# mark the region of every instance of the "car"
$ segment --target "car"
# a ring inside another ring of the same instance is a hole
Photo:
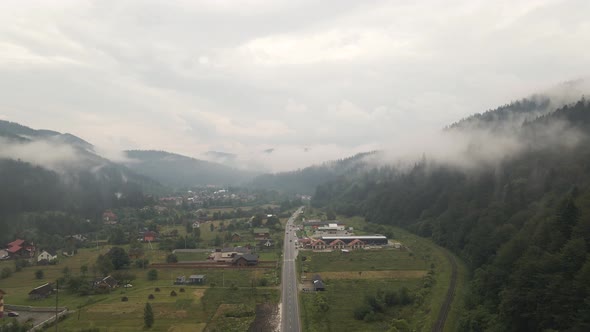
[[[12,311],[7,313],[8,317],[18,317],[19,315],[19,313],[17,312]]]
[[[126,284],[122,287],[127,288],[131,288],[134,286],[131,284]]]

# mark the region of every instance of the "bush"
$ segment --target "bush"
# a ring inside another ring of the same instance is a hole
[[[121,300],[123,302],[127,302],[128,301],[128,297],[122,297]]]
[[[178,261],[178,259],[176,255],[174,254],[169,254],[168,256],[167,254],[166,261],[168,263],[177,263]]]
[[[157,280],[158,278],[158,271],[154,269],[152,269],[148,271],[147,275],[147,279],[151,281]]]
[[[365,316],[372,312],[372,309],[369,305],[365,304],[361,305],[363,306],[357,307],[354,311],[354,318],[358,320],[364,320]]]
[[[180,288],[179,292],[180,291],[181,292],[185,292],[185,289],[184,288]]]
[[[3,268],[0,274],[0,276],[2,279],[10,277],[12,274],[12,270],[8,267],[4,267],[6,268]]]
[[[178,295],[177,294],[173,289],[170,293],[170,296],[174,297]]]
[[[149,264],[149,260],[147,259],[138,259],[136,260],[135,260],[134,264],[136,268],[144,268],[148,266]]]
[[[268,286],[269,282],[268,283],[268,279],[264,278],[262,278],[258,280],[258,285],[262,287]]]
[[[154,291],[156,292],[160,292],[160,288],[155,288]]]
[[[148,299],[152,300],[156,298],[155,297],[153,294],[149,294]]]

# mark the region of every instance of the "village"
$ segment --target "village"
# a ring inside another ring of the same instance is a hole
[[[49,326],[55,316],[55,301],[59,294],[59,316],[84,316],[90,327],[99,323],[105,313],[121,310],[129,313],[119,318],[125,321],[140,320],[140,309],[145,302],[162,303],[186,303],[186,310],[196,313],[202,327],[222,325],[235,318],[219,316],[218,310],[228,310],[239,298],[253,308],[268,301],[277,303],[282,251],[286,231],[296,236],[287,244],[298,251],[298,289],[302,294],[321,293],[336,297],[342,286],[340,279],[345,272],[331,272],[341,270],[360,271],[354,278],[409,277],[412,281],[426,276],[426,265],[415,259],[407,246],[356,220],[327,220],[326,214],[316,210],[300,216],[291,228],[284,229],[289,211],[282,211],[279,206],[262,206],[254,208],[192,209],[184,213],[184,217],[176,218],[181,208],[160,202],[137,210],[104,210],[95,232],[65,235],[59,248],[46,246],[42,243],[16,238],[0,250],[0,269],[7,272],[3,278],[0,292],[4,298],[1,312],[5,317],[18,315],[19,320],[29,322],[38,327]],[[223,306],[211,307],[202,301],[211,296]],[[63,321],[63,326],[76,326],[80,323],[70,318]],[[139,217],[148,219],[139,225],[129,222]],[[246,293],[259,289],[254,296],[246,300]],[[176,309],[167,306],[166,310],[173,316]],[[189,316],[178,321],[188,324]],[[233,299],[228,293],[242,294]],[[308,299],[302,295],[304,307]],[[402,263],[398,266],[391,266],[397,261]],[[170,321],[162,318],[161,324]],[[339,260],[342,265],[332,265]]]

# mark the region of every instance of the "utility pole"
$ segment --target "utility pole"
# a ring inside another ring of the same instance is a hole
[[[56,280],[56,297],[55,314],[55,331],[57,332],[58,330],[58,306],[59,288],[59,280]]]

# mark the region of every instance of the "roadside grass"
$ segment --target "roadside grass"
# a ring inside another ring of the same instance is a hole
[[[389,270],[385,271],[354,271],[332,272],[322,272],[320,276],[324,279],[416,279],[421,278],[427,275],[428,270]],[[315,273],[304,273],[305,280],[311,280]]]
[[[369,249],[365,250],[356,250],[345,253],[340,251],[324,252],[301,251],[299,256],[304,256],[308,259],[303,263],[309,273],[324,271],[369,271],[373,270],[377,271],[388,270],[424,270],[428,269],[428,264],[421,258],[411,252],[395,249]]]

